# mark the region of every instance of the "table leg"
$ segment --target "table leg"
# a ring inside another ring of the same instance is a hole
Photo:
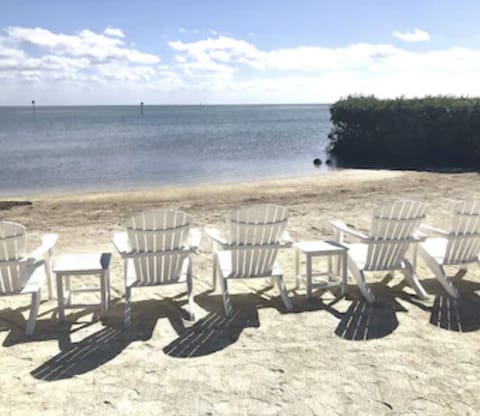
[[[345,296],[347,292],[347,253],[345,252],[341,254],[342,266],[342,277],[341,292],[343,296]]]
[[[299,254],[298,250],[295,250],[295,278],[296,282],[295,286],[295,290],[297,290],[300,288],[300,284],[299,267]]]
[[[330,254],[328,257],[328,280],[329,282],[333,280],[333,272],[332,257]]]
[[[106,307],[107,311],[109,309],[109,305],[111,297],[110,279],[110,271],[108,270],[106,271],[107,279],[107,302]]]
[[[52,273],[50,266],[50,254],[48,250],[45,254],[45,263],[44,265],[46,276],[48,287],[48,298],[50,301],[53,297],[53,285],[54,285]]]
[[[57,295],[58,307],[58,315],[60,323],[65,321],[64,295],[63,292],[63,288],[62,275],[57,273],[56,276]]]
[[[106,289],[107,291],[106,282],[106,272],[104,271],[100,273],[100,283],[101,289],[100,287],[101,295],[101,309],[104,313],[105,312],[107,307],[106,304],[107,303],[106,298]]]
[[[72,295],[71,290],[71,277],[70,275],[66,275],[65,277],[66,279],[65,284],[66,290],[68,294],[67,300],[67,304],[71,304],[71,300]]]
[[[307,288],[307,299],[310,299],[312,295],[312,258],[311,256],[307,254],[306,257],[306,268]]]

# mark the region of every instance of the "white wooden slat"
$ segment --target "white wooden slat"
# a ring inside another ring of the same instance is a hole
[[[133,217],[126,222],[127,232],[132,252],[149,253],[153,255],[134,257],[133,260],[137,279],[143,284],[153,285],[157,283],[162,283],[179,280],[182,264],[187,254],[175,251],[187,246],[190,227],[190,216],[183,212],[171,210],[154,210],[141,213]]]
[[[480,243],[480,200],[475,199],[462,202],[455,207],[451,223],[451,227],[448,239],[447,247],[443,261],[444,264],[460,264],[473,262],[478,258]]]
[[[264,275],[271,273],[276,256],[279,249],[270,247],[266,248],[256,246],[252,248],[246,248],[244,247],[232,250],[232,275],[236,277],[248,277],[258,275]]]
[[[285,208],[270,204],[264,204],[238,208],[231,211],[227,217],[227,224],[228,238],[231,245],[229,248],[232,253],[232,274],[237,277],[244,276],[244,277],[253,276],[257,274],[263,275],[271,272],[276,256],[278,249],[266,245],[278,243],[287,226],[287,211]],[[267,247],[260,247],[265,244]]]
[[[365,270],[382,270],[394,268],[400,264],[404,257],[414,233],[425,216],[425,206],[415,201],[400,201],[392,204],[388,204],[378,207],[373,216],[369,237],[372,241],[369,243],[366,261]]]
[[[26,265],[26,230],[24,226],[6,221],[0,221],[0,293],[5,294],[14,293],[19,291],[24,287],[26,275],[25,269]]]

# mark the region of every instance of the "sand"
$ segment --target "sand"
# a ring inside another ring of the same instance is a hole
[[[23,334],[28,308],[28,297],[0,298],[0,415],[33,414],[59,415],[82,414],[156,415],[160,414],[193,415],[452,414],[466,415],[480,413],[480,297],[480,268],[474,265],[456,284],[463,296],[457,301],[450,300],[425,266],[419,262],[418,275],[431,297],[420,302],[408,287],[402,287],[400,274],[390,281],[380,274],[369,275],[369,281],[380,302],[372,307],[365,303],[353,281],[349,282],[347,298],[338,298],[331,292],[316,293],[312,300],[305,301],[305,289],[294,290],[292,250],[285,251],[279,257],[296,310],[286,314],[276,289],[261,281],[236,282],[230,285],[235,316],[225,319],[220,295],[211,291],[211,253],[205,237],[194,261],[194,282],[197,322],[193,325],[185,321],[185,291],[180,287],[133,291],[133,329],[122,331],[123,293],[123,268],[120,257],[114,253],[111,270],[113,293],[112,308],[101,320],[93,310],[68,311],[66,324],[57,324],[56,300],[43,300],[35,334],[29,339]],[[289,231],[295,240],[331,238],[327,221],[338,217],[366,232],[375,205],[405,197],[428,202],[428,223],[445,227],[455,201],[480,194],[480,177],[476,173],[448,174],[393,171],[363,171],[347,170],[326,174],[247,183],[134,190],[124,192],[4,197],[0,201],[29,200],[32,205],[14,206],[0,212],[1,217],[27,225],[32,248],[44,232],[59,233],[56,254],[115,250],[109,240],[131,214],[153,207],[167,207],[189,211],[198,227],[220,223],[231,207],[266,202],[284,205],[290,210]]]

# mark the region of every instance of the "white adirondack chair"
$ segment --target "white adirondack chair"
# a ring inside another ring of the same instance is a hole
[[[31,295],[31,303],[30,312],[26,327],[26,334],[31,336],[35,327],[41,296],[41,290],[47,277],[49,281],[49,288],[51,293],[52,278],[50,261],[57,238],[57,234],[47,234],[42,237],[42,245],[28,255],[26,253],[26,230],[24,226],[16,223],[5,221],[0,221],[0,296],[25,295]]]
[[[434,273],[436,277],[450,296],[457,298],[459,295],[458,291],[448,279],[445,270],[444,266],[459,266],[464,270],[468,264],[479,262],[480,246],[480,198],[459,203],[455,208],[450,228],[448,231],[421,224],[421,231],[430,232],[438,237],[428,238],[418,246],[418,253],[428,266]]]
[[[195,253],[200,242],[201,234],[200,230],[190,228],[191,220],[190,216],[183,212],[171,210],[152,210],[133,216],[126,224],[127,232],[113,234],[113,242],[125,263],[125,316],[124,320],[126,328],[130,325],[131,297],[132,288],[177,284],[186,284],[187,288],[190,319],[194,321],[193,291],[191,254]]]
[[[411,264],[405,257],[410,246],[421,241],[415,234],[421,222],[425,217],[426,205],[415,201],[400,201],[390,204],[379,206],[374,212],[371,229],[368,236],[350,228],[344,223],[340,221],[329,222],[333,227],[336,240],[348,248],[348,268],[356,280],[363,295],[369,303],[375,302],[375,297],[371,290],[366,283],[365,272],[401,270],[409,283],[421,299],[427,298],[427,294],[415,275],[415,271]],[[342,241],[345,233],[360,240],[360,243],[347,244]]]
[[[287,224],[287,210],[279,206],[266,204],[240,208],[233,211],[228,215],[223,233],[215,228],[206,228],[205,232],[210,238],[214,246],[213,263],[213,288],[216,289],[217,276],[221,286],[224,306],[226,315],[231,316],[232,308],[228,290],[227,279],[234,279],[271,278],[277,285],[286,308],[289,312],[292,308],[292,302],[288,296],[283,278],[283,273],[275,259],[280,248],[291,247],[292,241],[285,229]]]

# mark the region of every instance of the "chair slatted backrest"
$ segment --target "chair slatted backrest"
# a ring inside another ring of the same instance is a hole
[[[446,250],[444,258],[444,264],[457,264],[468,263],[477,261],[480,251],[480,199],[472,199],[474,200],[464,201],[456,206],[454,212]]]
[[[278,252],[280,239],[286,228],[288,219],[287,210],[283,207],[267,204],[240,208],[231,212],[227,218],[227,224],[230,244],[237,246],[232,249],[232,272],[233,276],[240,277],[258,276],[270,274]]]
[[[190,216],[183,212],[171,210],[156,210],[144,212],[134,216],[126,223],[127,233],[131,251],[139,255],[133,257],[137,280],[145,284],[157,284],[173,282],[179,279],[183,262],[188,253],[181,249],[187,247],[191,220]]]
[[[24,287],[26,275],[25,271],[26,263],[26,230],[24,226],[15,223],[4,221],[0,221],[0,293],[7,294],[18,292]]]
[[[413,240],[414,235],[420,224],[425,217],[426,205],[422,203],[414,201],[399,201],[394,203],[380,206],[375,210],[369,235],[369,242],[365,270],[387,270],[397,268],[403,260],[408,249]]]

